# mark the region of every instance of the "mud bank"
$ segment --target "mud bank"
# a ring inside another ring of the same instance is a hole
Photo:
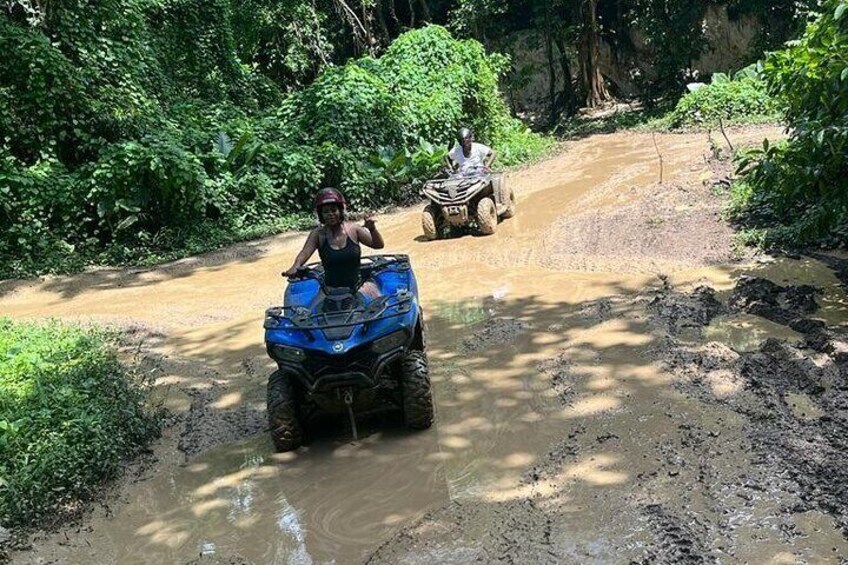
[[[785,326],[799,337],[792,340],[768,337],[752,350],[732,339],[695,346],[680,341],[674,331],[669,334],[668,346],[659,352],[664,364],[679,378],[676,386],[687,394],[709,404],[724,406],[745,418],[746,438],[765,479],[751,485],[762,491],[779,488],[793,496],[782,508],[784,516],[813,511],[829,514],[848,538],[848,330],[813,317],[818,309],[815,287],[808,285],[783,287],[762,278],[743,278],[729,295],[726,306],[717,301],[710,289],[703,288],[688,296],[666,291],[656,296],[651,304],[657,308],[656,320],[665,324],[662,312],[678,307],[694,329],[702,331],[707,322],[725,308],[730,314],[751,313]],[[786,536],[801,535],[796,528],[787,526]]]

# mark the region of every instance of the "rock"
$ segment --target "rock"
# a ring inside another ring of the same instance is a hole
[[[6,544],[11,540],[12,536],[10,531],[4,527],[0,526],[0,545]]]

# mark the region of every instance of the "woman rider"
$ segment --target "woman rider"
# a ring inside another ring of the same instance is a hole
[[[334,188],[323,188],[315,196],[315,210],[322,225],[309,234],[303,248],[296,257],[291,267],[281,274],[288,277],[295,276],[299,267],[303,266],[317,249],[324,269],[324,286],[329,287],[345,287],[355,290],[359,284],[361,249],[360,243],[374,249],[381,249],[385,246],[382,236],[377,229],[373,218],[367,216],[362,227],[345,220],[346,202],[341,192]],[[358,290],[368,298],[376,298],[380,291],[374,282],[369,280],[364,282]]]

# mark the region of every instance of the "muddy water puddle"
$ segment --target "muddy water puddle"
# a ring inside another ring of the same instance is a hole
[[[803,339],[802,335],[785,326],[758,316],[749,314],[735,314],[715,317],[703,331],[704,338],[709,341],[717,341],[726,345],[737,352],[749,352],[757,350],[766,339],[771,338],[783,340],[789,343],[796,344],[800,343]]]
[[[91,533],[73,542],[75,546],[58,559],[64,563],[185,563],[201,554],[218,555],[227,560],[236,556],[252,563],[359,563],[370,548],[430,506],[448,501],[434,434],[409,435],[396,424],[377,430],[355,444],[328,437],[295,454],[273,454],[265,437],[207,453],[188,464],[140,482],[110,519],[93,523]]]
[[[843,285],[848,282],[844,274],[840,277],[840,272],[844,272],[844,263],[848,258],[848,254],[832,252],[827,254],[816,253],[798,258],[783,257],[768,259],[761,263],[743,270],[743,274],[764,277],[780,285],[811,285],[818,290],[816,298],[819,307],[814,316],[823,320],[830,326],[848,326],[848,296]]]

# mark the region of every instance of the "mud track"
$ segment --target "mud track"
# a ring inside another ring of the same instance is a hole
[[[428,321],[437,420],[431,431],[410,434],[393,413],[363,418],[360,442],[352,442],[344,419],[320,421],[312,443],[292,454],[275,454],[264,430],[264,386],[273,367],[263,350],[261,320],[264,307],[279,302],[282,286],[278,273],[298,250],[304,234],[282,235],[150,270],[100,270],[73,277],[0,283],[0,312],[18,318],[57,317],[111,324],[127,330],[128,342],[144,351],[142,368],[157,378],[156,394],[170,410],[169,427],[149,458],[134,467],[81,521],[18,543],[10,558],[16,563],[802,563],[841,563],[848,554],[848,428],[848,346],[845,341],[847,264],[839,253],[788,258],[734,257],[730,228],[719,219],[731,164],[712,160],[706,135],[659,135],[665,182],[658,184],[658,160],[651,136],[628,134],[592,137],[572,144],[557,158],[509,175],[518,196],[518,214],[491,236],[422,242],[418,206],[378,218],[390,251],[411,255]],[[736,145],[780,135],[771,129],[732,132]]]

